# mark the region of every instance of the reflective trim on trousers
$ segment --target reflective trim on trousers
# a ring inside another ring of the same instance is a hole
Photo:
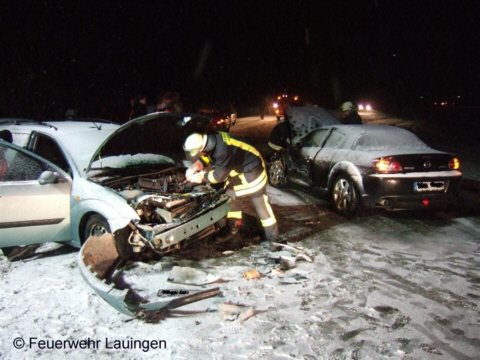
[[[229,211],[227,214],[227,219],[236,219],[241,220],[242,218],[242,211]]]
[[[244,174],[239,175],[240,180],[241,178],[242,183],[241,185],[237,185],[233,187],[236,195],[240,197],[247,195],[251,195],[256,192],[260,191],[266,185],[267,181],[267,174],[265,170],[258,177],[250,183],[248,183],[244,175]]]

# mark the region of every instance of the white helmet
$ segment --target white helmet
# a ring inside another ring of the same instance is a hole
[[[355,105],[352,102],[348,101],[346,102],[344,102],[341,106],[341,111],[355,111],[356,109]]]
[[[205,147],[207,143],[208,136],[205,134],[194,133],[190,135],[189,135],[185,141],[183,148],[186,152],[188,152],[191,156],[195,156],[202,151]]]

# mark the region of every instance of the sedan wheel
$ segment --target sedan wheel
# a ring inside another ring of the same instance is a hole
[[[270,184],[274,187],[279,188],[283,188],[285,185],[285,170],[284,166],[282,162],[278,160],[271,163],[270,164],[268,174],[268,179]]]
[[[340,213],[344,215],[349,216],[353,215],[357,211],[359,203],[357,191],[354,185],[352,180],[347,176],[342,175],[336,178],[332,192],[332,197],[335,210]]]
[[[84,239],[82,240],[86,241],[90,236],[100,237],[105,234],[111,232],[108,222],[100,215],[93,215],[88,218],[85,226]]]

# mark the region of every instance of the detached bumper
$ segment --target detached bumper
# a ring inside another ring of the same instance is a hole
[[[184,292],[185,296],[174,296],[151,302],[144,299],[126,284],[122,283],[122,289],[118,288],[114,282],[109,280],[114,278],[113,274],[117,272],[122,260],[116,248],[114,235],[109,233],[99,237],[90,237],[81,248],[78,257],[78,264],[81,274],[90,287],[116,310],[125,315],[135,317],[140,313],[146,313],[172,309],[211,297],[221,295],[219,288],[213,288],[193,293]],[[215,208],[163,234],[161,238],[162,243],[173,247],[179,247],[181,241],[196,240],[213,233],[216,222],[225,217],[230,208],[230,202],[228,201]],[[168,244],[168,238],[176,240]],[[155,284],[160,288],[163,284]]]

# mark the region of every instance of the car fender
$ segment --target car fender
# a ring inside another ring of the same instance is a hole
[[[334,181],[338,174],[342,173],[346,173],[350,176],[362,196],[365,193],[363,183],[363,178],[360,172],[356,166],[350,162],[346,161],[341,161],[333,166],[330,172],[328,180],[328,189],[331,189]]]
[[[125,227],[133,220],[139,220],[138,214],[125,202],[122,204],[116,204],[95,199],[79,201],[77,205],[72,207],[71,218],[73,237],[75,242],[81,243],[80,235],[82,230],[81,227],[85,220],[87,215],[92,214],[98,214],[105,218],[109,225],[112,232],[114,232]]]
[[[80,234],[81,230],[80,228],[87,214],[97,213],[106,219],[112,232],[125,227],[131,220],[139,220],[139,217],[135,210],[128,204],[126,200],[112,190],[109,189],[85,179],[75,182],[72,190],[71,211],[72,236],[75,243],[81,244]]]

